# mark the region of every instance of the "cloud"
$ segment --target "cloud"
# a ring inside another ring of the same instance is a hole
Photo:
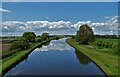
[[[38,48],[34,51],[46,51],[53,50],[66,51],[71,49],[72,48],[61,39],[59,41],[53,40],[55,41],[51,41],[51,43],[47,46],[43,46],[40,48]]]
[[[36,33],[38,35],[42,34],[44,32],[49,32],[49,33],[54,35],[55,34],[62,34],[60,35],[69,34],[76,34],[76,32],[82,24],[88,24],[93,30],[95,34],[118,34],[118,16],[112,16],[114,17],[110,17],[109,16],[108,21],[104,22],[98,22],[84,21],[80,21],[74,24],[73,24],[69,21],[63,21],[63,20],[55,22],[43,21],[29,21],[25,22],[15,21],[6,21],[2,23],[2,27],[0,27],[1,31],[2,29],[3,35],[16,35],[14,34],[18,35],[21,35],[23,32],[28,31],[32,31]],[[119,29],[120,31],[120,28]]]
[[[5,10],[7,9],[0,8],[0,12],[7,12],[8,13],[12,11],[9,10]]]

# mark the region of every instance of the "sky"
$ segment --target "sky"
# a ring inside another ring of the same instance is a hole
[[[3,2],[116,2],[120,1],[120,0],[0,0]]]
[[[3,36],[16,35],[22,35],[22,33],[28,31],[32,31],[34,32],[38,35],[44,32],[47,32],[51,34],[76,34],[76,32],[82,24],[89,24],[89,25],[93,30],[95,34],[117,34],[118,26],[118,3],[116,2],[2,2],[2,7],[0,7],[0,12],[2,12],[2,27],[0,27],[1,30],[2,28],[2,34]]]

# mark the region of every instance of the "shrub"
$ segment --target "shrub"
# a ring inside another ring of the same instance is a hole
[[[42,41],[40,37],[39,39],[38,37],[37,42],[40,42],[41,44]]]
[[[12,43],[10,47],[10,50],[16,50],[17,49],[24,50],[28,49],[29,45],[29,43],[25,42],[18,41],[13,43]]]
[[[59,36],[57,36],[53,37],[57,40],[59,39]]]
[[[36,36],[34,32],[24,32],[22,36],[22,37],[26,38],[29,42],[35,42],[35,38]]]
[[[42,41],[50,39],[49,38],[49,33],[42,33],[41,38]]]

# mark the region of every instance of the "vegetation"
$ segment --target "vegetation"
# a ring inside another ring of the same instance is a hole
[[[117,35],[95,35],[96,38],[102,38],[106,39],[104,38],[109,39],[120,39],[120,34],[119,36]]]
[[[103,52],[102,48],[100,51],[99,48],[96,48],[96,49],[92,46],[94,45],[83,45],[78,43],[80,42],[76,42],[75,39],[71,38],[70,38],[66,40],[68,44],[72,46],[73,47],[87,56],[92,60],[99,66],[100,66],[101,69],[108,75],[118,75],[118,56],[117,55],[113,55],[108,53],[103,53],[102,50]],[[97,39],[96,41],[98,41]],[[116,41],[115,39],[114,41]],[[113,50],[112,52],[114,52]]]
[[[2,70],[1,72],[0,70],[0,74],[2,71],[2,75],[6,74],[4,73],[6,72],[18,63],[22,60],[34,49],[38,46],[43,44],[48,41],[45,41],[41,43],[33,43],[31,44],[29,49],[28,50],[24,50],[20,52],[18,52],[2,60],[2,63],[1,63],[0,64],[2,64]],[[0,61],[1,62],[1,59]],[[0,66],[0,68],[1,68],[1,67]]]
[[[34,32],[24,32],[22,36],[22,37],[26,38],[29,42],[35,42],[35,38],[36,36]]]
[[[88,44],[92,42],[94,42],[95,38],[92,30],[87,24],[80,26],[79,30],[77,32],[76,37],[76,41],[81,43],[82,44]]]
[[[41,35],[41,39],[42,41],[50,39],[49,38],[49,33],[44,33]]]
[[[101,69],[103,69],[104,72],[108,75],[118,75],[118,56],[119,52],[118,47],[118,40],[120,41],[118,38],[119,38],[118,36],[114,35],[94,35],[94,34],[91,28],[86,24],[81,26],[80,25],[79,31],[78,29],[76,36],[74,37],[75,36],[71,36],[73,37],[66,40],[68,44],[69,44],[79,51],[86,55],[98,65],[99,65]],[[111,38],[113,39],[110,39]]]
[[[96,38],[96,41],[92,44],[91,45],[95,47],[93,48],[97,48],[99,51],[104,52],[111,54],[118,55],[119,51],[118,48],[119,50],[118,46],[119,48],[118,43],[120,40],[118,39],[110,39],[100,38]]]
[[[48,33],[43,33],[42,36],[38,37],[36,37],[36,35],[32,32],[24,32],[22,37],[18,37],[20,38],[16,40],[18,41],[15,41],[11,44],[10,49],[9,49],[5,51],[3,51],[2,60],[0,60],[0,62],[2,65],[2,67],[1,66],[0,69],[2,68],[2,71],[0,71],[0,73],[3,72],[2,76],[3,75],[4,75],[6,71],[7,71],[17,64],[18,63],[23,59],[34,49],[38,46],[44,44],[49,44],[47,43],[51,41],[49,40],[60,39],[58,38],[63,38],[63,36],[54,36],[50,37]]]
[[[11,45],[10,50],[16,50],[17,49],[24,50],[28,49],[29,45],[29,43],[27,42],[22,42],[19,41],[15,42]]]
[[[41,38],[39,38],[35,41],[37,42],[41,42],[40,43],[42,42]]]

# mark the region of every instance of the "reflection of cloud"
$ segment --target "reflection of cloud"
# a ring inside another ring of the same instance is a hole
[[[6,21],[2,23],[2,28],[0,25],[0,29],[2,29],[3,35],[7,35],[7,33],[11,33],[11,35],[18,32],[19,33],[21,33],[27,31],[33,31],[37,34],[40,34],[46,31],[50,33],[51,34],[62,34],[60,35],[65,34],[63,35],[68,34],[76,34],[76,32],[82,24],[89,24],[90,28],[91,26],[95,34],[118,34],[118,16],[115,16],[111,17],[104,17],[108,19],[108,21],[104,22],[98,22],[84,21],[80,21],[74,24],[73,24],[69,21],[60,21],[56,22],[42,21],[29,21],[25,22],[13,21]]]
[[[7,9],[0,8],[0,12],[8,12],[9,14],[10,10],[5,10]]]
[[[63,51],[67,50],[65,51],[70,50],[71,47],[67,44],[65,43],[66,42],[61,39],[57,41],[55,40],[51,41],[49,45],[47,46],[42,46],[41,48],[37,48],[36,51],[46,51],[53,50]]]

